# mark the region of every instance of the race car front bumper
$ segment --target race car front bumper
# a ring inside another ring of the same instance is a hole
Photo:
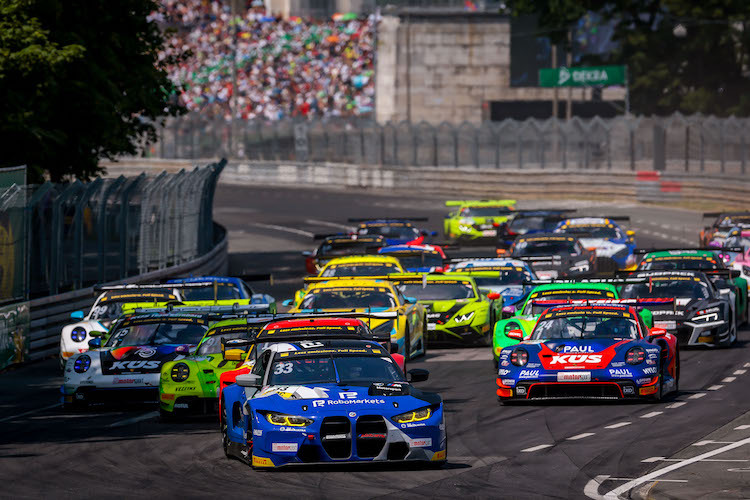
[[[217,397],[201,397],[196,395],[186,396],[177,396],[172,394],[160,393],[160,408],[177,416],[200,415],[218,414],[219,404]]]
[[[676,323],[676,329],[667,329],[668,333],[675,335],[680,346],[703,346],[714,347],[728,340],[730,332],[729,325],[726,321],[717,321],[709,323],[697,323],[686,321]]]
[[[430,329],[433,323],[428,323],[428,330],[426,334],[426,341],[429,346],[433,347],[437,346],[456,347],[471,345],[484,345],[487,334],[491,331],[489,325],[476,326],[472,325],[445,327],[441,325],[435,325],[434,329]],[[481,328],[485,328],[483,332]]]
[[[629,379],[586,382],[557,382],[533,380],[520,380],[514,387],[503,384],[501,379],[497,380],[497,394],[499,400],[570,400],[574,399],[611,400],[637,399],[653,397],[659,394],[659,376],[653,376],[639,384],[634,380]]]

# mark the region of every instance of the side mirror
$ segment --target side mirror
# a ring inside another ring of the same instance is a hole
[[[520,329],[513,329],[506,333],[507,337],[515,340],[522,341],[523,339],[523,331]]]
[[[89,344],[89,349],[97,349],[101,347],[102,345],[102,339],[97,337],[90,340],[89,339],[88,346]]]
[[[500,298],[501,296],[501,294],[497,292],[491,292],[487,294],[487,298],[491,300],[496,300]]]
[[[667,334],[667,330],[666,330],[662,328],[651,328],[649,332],[649,336],[654,337],[663,337]]]
[[[99,331],[91,331],[87,333],[89,333],[89,336],[94,337],[101,337],[103,336],[105,332]]]
[[[303,251],[301,256],[308,257],[312,256],[312,251]]]
[[[261,377],[256,374],[249,373],[236,376],[236,382],[239,386],[244,387],[248,387],[257,388],[261,387]]]
[[[83,311],[75,311],[70,314],[70,317],[73,319],[79,320],[83,320],[85,315]]]
[[[284,306],[289,306],[289,307],[293,306],[293,299],[287,299],[282,302],[283,307]]]
[[[243,349],[228,349],[223,352],[223,359],[229,361],[243,361],[246,353]]]
[[[415,304],[417,303],[417,299],[413,297],[409,297],[405,296],[404,298],[407,303],[411,304]]]
[[[429,376],[429,371],[424,369],[415,368],[408,371],[407,374],[407,381],[411,383],[420,382],[428,380]]]

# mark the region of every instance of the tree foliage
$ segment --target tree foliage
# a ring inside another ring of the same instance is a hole
[[[31,180],[38,182],[44,173],[56,182],[74,177],[86,179],[101,173],[98,160],[124,154],[136,154],[142,142],[156,140],[155,124],[164,115],[180,113],[180,109],[171,98],[173,89],[165,70],[166,61],[159,61],[157,55],[163,41],[163,34],[155,24],[147,21],[147,15],[158,7],[154,0],[0,0],[0,102],[0,135],[3,145],[2,166],[25,164],[31,167]]]
[[[638,114],[666,114],[678,111],[688,114],[700,112],[725,116],[731,114],[750,115],[750,98],[747,91],[750,87],[750,0],[620,0],[607,2],[591,0],[515,0],[513,6],[514,14],[537,14],[541,28],[554,42],[567,44],[567,34],[571,26],[588,12],[595,12],[614,24],[614,38],[619,47],[613,53],[590,59],[591,63],[624,64],[628,66],[632,109]]]

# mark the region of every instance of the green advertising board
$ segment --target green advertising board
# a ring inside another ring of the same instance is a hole
[[[601,86],[626,85],[626,66],[596,66],[598,67],[548,68],[539,70],[539,85],[542,87],[582,87]]]

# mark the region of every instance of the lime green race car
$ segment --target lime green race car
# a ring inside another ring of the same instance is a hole
[[[469,344],[482,345],[489,345],[493,326],[497,320],[501,318],[503,300],[498,292],[483,293],[478,287],[473,277],[462,275],[432,275],[416,274],[388,275],[404,296],[414,298],[426,308],[427,330],[426,339],[427,345],[446,345],[465,346]]]
[[[220,375],[225,372],[239,367],[244,361],[226,361],[222,355],[222,340],[237,339],[247,339],[253,331],[246,318],[224,320],[213,324],[200,341],[195,352],[191,355],[167,362],[162,366],[159,384],[159,394],[160,412],[162,419],[168,420],[179,415],[216,413],[218,409],[218,395]],[[257,330],[264,326],[260,323]]]
[[[444,220],[444,233],[447,240],[464,243],[470,242],[495,241],[498,226],[502,223],[507,222],[509,216],[513,213],[516,200],[467,200],[463,201],[446,201],[446,207],[458,207],[446,216]]]
[[[619,299],[619,293],[617,287],[611,283],[600,283],[582,282],[580,283],[550,283],[541,285],[533,289],[511,317],[497,322],[494,329],[493,338],[493,356],[496,366],[501,351],[506,347],[516,344],[529,337],[533,330],[541,313],[551,306],[548,305],[535,305],[533,301],[544,300],[576,300],[587,299],[592,300]],[[650,311],[642,308],[639,313],[648,327],[653,327],[653,317]]]

